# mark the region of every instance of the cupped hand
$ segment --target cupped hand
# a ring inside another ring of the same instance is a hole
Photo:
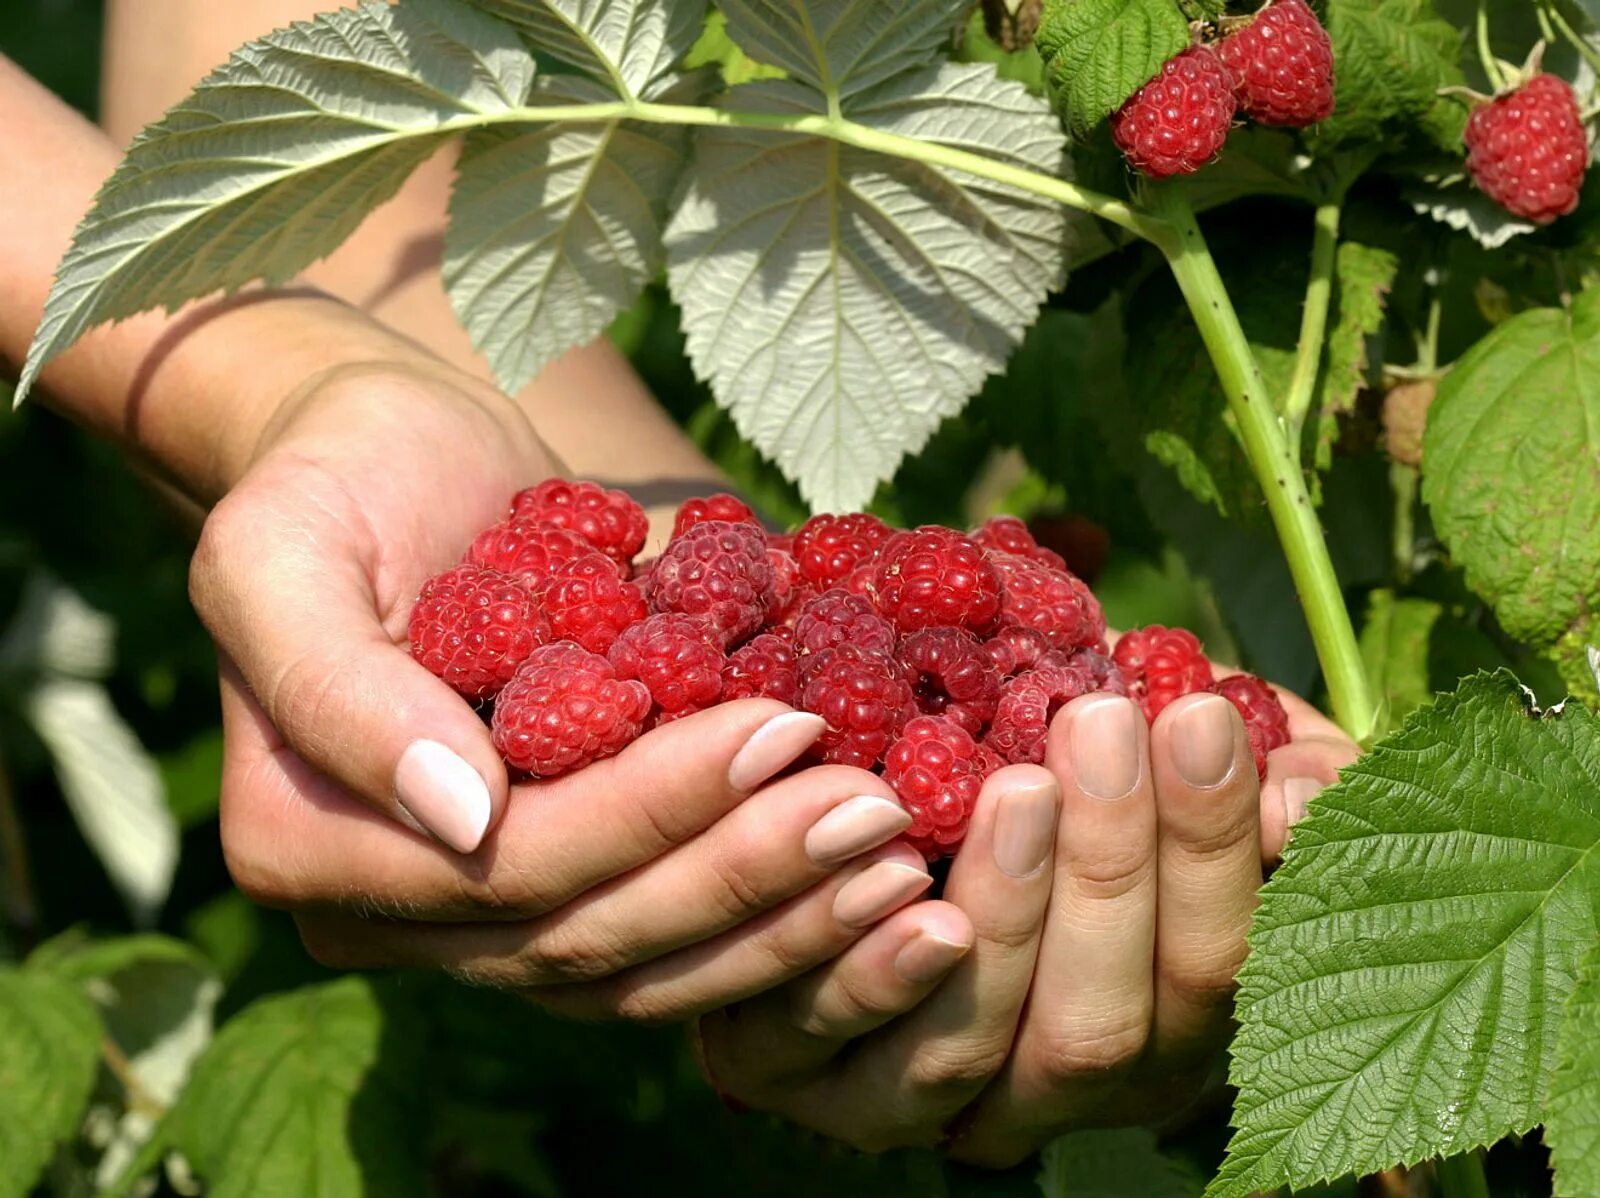
[[[699,1040],[703,1066],[723,1093],[868,1150],[945,1142],[954,1158],[983,1165],[1010,1166],[1064,1131],[1083,1126],[1168,1122],[1181,1116],[1216,1075],[1230,1031],[1233,988],[1266,859],[1274,858],[1307,799],[1357,756],[1355,745],[1309,705],[1285,694],[1295,741],[1270,755],[1267,783],[1259,784],[1242,722],[1229,701],[1207,694],[1175,701],[1149,728],[1135,704],[1117,696],[1094,694],[1066,706],[1051,725],[1045,768],[1015,767],[992,776],[982,794],[969,837],[952,866],[943,899],[969,918],[974,936],[953,941],[941,958],[902,947],[915,906],[880,925],[840,957],[802,979],[700,1021]]]
[[[508,496],[556,467],[519,409],[490,389],[423,367],[346,368],[303,390],[267,424],[246,471],[208,519],[192,568],[191,594],[221,653],[225,751],[221,819],[225,856],[238,885],[256,900],[293,911],[312,954],[337,967],[435,966],[481,982],[528,989],[551,1006],[576,1014],[669,1021],[736,1000],[817,967],[931,882],[916,854],[888,844],[910,821],[879,778],[839,766],[784,772],[821,732],[821,720],[765,700],[731,704],[666,725],[607,762],[551,782],[511,785],[479,714],[413,660],[403,645],[410,605],[425,578],[455,562],[475,533],[503,516]]]

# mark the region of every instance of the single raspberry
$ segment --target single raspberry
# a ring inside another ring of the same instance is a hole
[[[595,483],[549,479],[513,497],[510,514],[513,518],[534,520],[569,529],[583,537],[595,548],[619,563],[627,564],[642,548],[648,532],[648,520],[642,507],[624,492],[606,489]]]
[[[1001,582],[982,547],[966,536],[947,528],[927,524],[915,530],[898,532],[883,545],[875,565],[871,583],[879,610],[903,634],[930,626],[961,627],[980,634],[993,628],[1001,608]]]
[[[1049,724],[1062,707],[1078,697],[1104,689],[1099,683],[1108,676],[1106,659],[1092,650],[1081,650],[1063,657],[1050,656],[1039,665],[1007,681],[1002,688],[995,715],[984,743],[1001,758],[1010,764],[1043,763]]]
[[[1101,606],[1086,584],[1066,571],[1054,570],[1031,559],[1010,554],[990,552],[990,561],[1003,585],[1002,620],[1041,632],[1055,649],[1066,650],[1095,645],[1104,637],[1106,626]]]
[[[644,587],[652,612],[674,612],[706,618],[722,638],[725,646],[735,645],[760,629],[774,598],[774,569],[767,555],[764,532],[755,525],[712,520],[696,525],[669,543],[651,571]]]
[[[927,628],[912,633],[899,643],[896,656],[911,678],[918,709],[926,714],[945,717],[976,738],[995,714],[1002,678],[982,644],[968,632],[952,628]]]
[[[1226,36],[1217,44],[1216,53],[1235,78],[1238,102],[1245,115],[1265,126],[1302,127],[1328,119],[1335,109],[1334,56],[1329,35],[1305,0],[1273,0],[1242,27]]]
[[[518,579],[471,564],[459,566],[425,582],[408,622],[411,653],[422,665],[470,701],[491,698],[509,682],[521,664],[551,636],[551,628],[532,589]]]
[[[728,657],[722,671],[723,701],[728,702],[746,698],[765,697],[793,706],[799,701],[799,669],[793,645],[781,635],[765,633],[752,639]]]
[[[595,550],[589,542],[571,530],[531,520],[512,519],[496,524],[479,535],[468,550],[467,560],[471,563],[518,577],[530,586],[537,588],[545,581],[554,565],[574,559]]]
[[[799,706],[823,717],[828,725],[810,752],[824,761],[870,769],[881,762],[887,749],[908,720],[917,715],[911,686],[899,664],[891,656],[852,643],[825,649],[812,656],[804,669]]]
[[[794,625],[795,652],[802,658],[841,644],[852,644],[884,654],[893,654],[897,638],[893,626],[877,612],[869,600],[836,587],[805,603],[798,613]]]
[[[496,703],[491,729],[493,742],[510,767],[533,776],[547,778],[572,771],[617,753],[639,736],[652,703],[647,686],[636,680],[618,678],[605,658],[564,642],[537,649],[501,693]]]
[[[722,696],[722,671],[726,659],[718,635],[701,618],[674,614],[654,615],[621,631],[606,655],[619,678],[641,680],[650,691],[657,712],[677,717],[717,704]]]
[[[1152,625],[1126,634],[1117,643],[1113,656],[1128,682],[1130,696],[1139,702],[1147,720],[1152,722],[1169,703],[1183,695],[1208,689],[1214,681],[1211,668],[1196,637],[1186,629]]]
[[[619,578],[615,561],[600,552],[592,550],[583,556],[554,565],[539,592],[539,599],[557,638],[572,641],[593,653],[605,654],[622,630],[645,619],[648,613],[640,587],[637,583]]]
[[[1234,704],[1244,722],[1259,778],[1264,780],[1267,772],[1267,754],[1290,741],[1287,712],[1273,689],[1260,678],[1246,674],[1238,674],[1216,682],[1211,689]]]
[[[1068,567],[1060,554],[1039,544],[1025,522],[1016,516],[1001,515],[992,517],[970,534],[973,540],[988,550],[1020,556],[1065,573]]]
[[[1167,61],[1158,75],[1142,86],[1109,120],[1114,141],[1132,166],[1156,180],[1195,171],[1219,155],[1230,130],[1237,105],[1232,75],[1210,48],[1195,46]]]
[[[1005,619],[990,639],[983,646],[1002,678],[1013,676],[1036,665],[1043,656],[1052,650],[1051,642],[1042,632]]]
[[[766,618],[769,625],[792,627],[802,607],[819,594],[816,588],[800,574],[797,560],[790,552],[772,547],[769,540],[767,555],[774,571],[774,597]]]
[[[1590,160],[1588,139],[1575,93],[1570,85],[1556,76],[1540,74],[1518,89],[1474,110],[1466,126],[1467,166],[1478,188],[1512,214],[1542,226],[1576,209]]]
[[[804,577],[820,590],[826,590],[839,584],[860,567],[873,562],[879,549],[892,535],[892,530],[877,517],[864,513],[842,515],[822,514],[807,520],[795,534],[793,550]]]
[[[875,565],[871,561],[858,567],[853,571],[839,584],[839,588],[868,599],[876,605],[875,574]]]
[[[970,733],[946,718],[924,715],[910,720],[886,754],[884,776],[913,820],[901,837],[930,861],[954,855],[965,838],[983,785],[985,760]]]
[[[676,514],[672,535],[674,540],[696,525],[711,520],[759,525],[759,520],[751,508],[735,496],[725,493],[719,493],[711,496],[691,498],[681,505]]]

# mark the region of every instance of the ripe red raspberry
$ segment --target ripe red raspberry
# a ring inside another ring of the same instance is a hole
[[[734,645],[760,630],[774,598],[774,570],[767,554],[764,532],[755,525],[712,520],[693,526],[684,535],[671,541],[651,570],[644,587],[652,612],[674,612],[706,618],[727,646]]]
[[[774,597],[767,618],[768,625],[792,627],[802,607],[817,596],[817,589],[800,574],[798,563],[791,552],[771,547],[770,540],[766,554],[774,569]]]
[[[1159,179],[1183,173],[1192,173],[1220,154],[1231,127],[1236,108],[1233,77],[1213,51],[1197,45],[1166,61],[1159,74],[1140,88],[1109,121],[1113,138],[1131,165],[1148,176]]]
[[[1127,680],[1131,697],[1139,702],[1147,720],[1152,722],[1169,703],[1183,695],[1208,689],[1214,681],[1211,668],[1196,637],[1186,629],[1152,625],[1125,634],[1117,644],[1113,656]]]
[[[1064,559],[1056,551],[1040,546],[1025,522],[1016,516],[1000,515],[989,518],[971,534],[973,540],[988,550],[1000,553],[1007,553],[1030,559],[1042,565],[1065,572],[1067,567]]]
[[[1466,128],[1467,167],[1479,189],[1515,216],[1543,225],[1576,209],[1590,160],[1588,138],[1574,91],[1563,79],[1542,73],[1521,87],[1473,111]]]
[[[913,820],[901,837],[930,861],[954,855],[965,838],[983,785],[985,761],[978,746],[967,732],[948,719],[924,715],[908,721],[901,736],[888,748],[884,776]]]
[[[781,635],[766,633],[752,639],[728,657],[722,671],[723,701],[728,702],[746,698],[765,697],[793,706],[799,701],[799,669],[793,645]]]
[[[881,762],[892,740],[916,713],[911,686],[899,664],[887,655],[852,643],[824,649],[810,658],[803,673],[800,707],[823,717],[828,725],[810,752],[824,761],[870,769]]]
[[[795,550],[796,533],[769,533],[767,535],[767,545],[770,550],[778,550],[793,555]]]
[[[1235,78],[1238,103],[1245,114],[1262,125],[1302,127],[1325,120],[1335,111],[1334,58],[1330,37],[1305,0],[1273,0],[1241,28],[1220,40],[1215,52]]]
[[[642,547],[648,532],[648,522],[645,512],[632,498],[620,491],[608,490],[593,482],[574,482],[562,479],[551,479],[518,493],[513,499],[510,514],[513,518],[534,520],[572,530],[614,561],[627,564]]]
[[[676,717],[714,706],[722,697],[722,670],[726,659],[718,635],[699,617],[668,614],[652,616],[623,630],[606,653],[619,678],[641,680],[649,690],[659,714]]]
[[[551,629],[533,591],[520,580],[468,563],[434,577],[424,584],[409,621],[411,653],[423,666],[471,701],[491,698],[503,688],[533,651],[550,639]]]
[[[802,575],[821,591],[840,584],[859,567],[873,561],[879,549],[892,536],[892,530],[877,517],[864,513],[842,515],[822,514],[807,520],[796,533],[793,551],[800,565]]]
[[[1082,650],[1061,657],[1051,655],[1039,665],[1005,682],[994,718],[984,743],[1002,759],[1010,764],[1041,763],[1044,759],[1049,724],[1061,708],[1074,699],[1106,688],[1120,694],[1115,684],[1121,681],[1104,657],[1092,650]],[[1103,688],[1102,680],[1112,684]]]
[[[1052,650],[1051,642],[1043,633],[1011,621],[1002,620],[1002,624],[983,646],[1002,677],[1011,677],[1036,665],[1043,656]]]
[[[982,547],[966,536],[947,528],[927,524],[915,530],[896,532],[881,548],[872,577],[872,588],[880,611],[903,634],[928,626],[961,627],[980,634],[992,629],[1001,611],[1001,582]]]
[[[553,566],[594,551],[589,542],[571,530],[535,521],[511,519],[492,526],[477,537],[468,551],[467,560],[474,564],[518,577],[528,585],[537,589],[544,582]]]
[[[1009,554],[990,552],[990,562],[1003,583],[1002,611],[1003,620],[1043,633],[1053,648],[1064,650],[1095,645],[1104,637],[1106,626],[1102,609],[1087,585],[1070,573],[1051,569],[1030,559]]]
[[[550,778],[585,766],[597,760],[614,755],[639,736],[651,706],[650,692],[641,681],[617,678],[607,659],[566,642],[537,649],[498,697],[491,726],[493,742],[510,767],[536,777]]]
[[[797,655],[802,658],[841,644],[852,644],[884,654],[893,654],[897,638],[893,626],[878,613],[869,600],[836,587],[809,601],[799,610],[794,626],[794,642]]]
[[[1277,695],[1267,683],[1253,675],[1239,674],[1216,682],[1211,689],[1234,704],[1244,722],[1259,778],[1265,779],[1267,771],[1267,754],[1290,741],[1288,715]]]
[[[1002,678],[982,644],[968,632],[951,628],[929,628],[910,633],[900,644],[895,654],[911,678],[918,709],[926,714],[945,717],[976,738],[995,714]]]
[[[539,600],[557,638],[572,641],[591,652],[602,654],[608,650],[622,630],[645,619],[648,614],[640,587],[637,583],[619,578],[615,561],[596,550],[582,556],[554,565],[539,592]]]
[[[676,514],[672,535],[674,540],[696,525],[711,520],[759,525],[759,521],[752,509],[737,497],[726,493],[719,493],[711,496],[691,498],[681,505]]]

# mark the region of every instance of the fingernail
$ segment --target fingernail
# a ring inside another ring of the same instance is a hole
[[[1324,790],[1324,784],[1317,779],[1297,776],[1286,779],[1282,787],[1287,825],[1291,828],[1306,816],[1308,803]]]
[[[1210,695],[1189,704],[1177,714],[1170,740],[1174,764],[1183,780],[1195,788],[1210,788],[1219,785],[1231,772],[1234,762],[1234,741],[1231,703],[1223,697]]]
[[[730,785],[736,792],[750,792],[792,762],[814,742],[827,725],[821,717],[811,713],[795,711],[779,715],[762,725],[742,747],[731,762],[728,776]]]
[[[919,985],[934,981],[948,973],[970,950],[971,945],[953,942],[928,932],[920,932],[901,949],[894,960],[894,971],[906,982]]]
[[[487,828],[491,811],[489,789],[478,771],[446,745],[430,740],[416,740],[405,750],[395,770],[395,793],[400,806],[427,831],[457,852],[470,853],[479,848]]]
[[[807,857],[820,867],[832,867],[843,863],[865,851],[883,844],[910,826],[912,816],[896,803],[878,796],[859,796],[840,804],[817,821],[807,833],[804,844]]]
[[[1041,868],[1049,857],[1054,844],[1059,805],[1056,786],[1047,783],[1022,787],[1007,793],[999,801],[993,834],[993,852],[996,863],[1003,872],[1014,877],[1027,877]]]
[[[1069,734],[1073,770],[1079,788],[1092,797],[1108,800],[1121,798],[1130,793],[1139,780],[1141,769],[1137,715],[1133,704],[1125,698],[1115,697],[1095,701],[1073,711]]]
[[[857,928],[867,927],[903,905],[928,887],[932,880],[927,872],[899,862],[879,862],[853,878],[840,889],[833,904],[833,913],[836,920],[845,926]]]

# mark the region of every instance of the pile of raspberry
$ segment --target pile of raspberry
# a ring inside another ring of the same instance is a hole
[[[1288,740],[1286,716],[1271,688],[1247,675],[1216,681],[1196,639],[1182,630],[1151,627],[1127,634],[1110,650],[1101,606],[1088,588],[1015,517],[994,517],[969,535],[936,525],[896,531],[871,514],[816,515],[791,534],[769,534],[743,502],[728,494],[689,500],[678,511],[672,537],[655,560],[636,563],[648,533],[645,513],[629,496],[589,482],[550,480],[515,495],[506,518],[476,538],[461,564],[424,584],[410,620],[411,652],[466,699],[489,707],[493,741],[512,771],[541,779],[557,776],[619,752],[645,731],[724,702],[761,696],[818,714],[827,722],[810,758],[880,772],[914,818],[905,838],[931,860],[953,854],[964,838],[984,779],[1006,764],[1043,762],[1048,725],[1061,706],[1082,695],[1104,691],[1136,698],[1149,720],[1180,695],[1209,689],[1225,695],[1241,710],[1262,773],[1267,752]]]

